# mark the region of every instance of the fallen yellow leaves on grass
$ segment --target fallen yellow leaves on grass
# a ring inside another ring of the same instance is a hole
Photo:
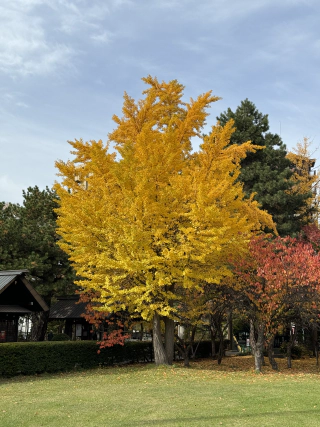
[[[203,359],[196,361],[191,364],[192,369],[209,371],[225,376],[235,373],[251,374],[255,376],[254,367],[254,360],[252,356],[235,356],[223,358],[221,365],[218,365],[216,361],[209,359]],[[280,376],[285,377],[287,376],[299,378],[312,375],[319,375],[320,369],[316,364],[316,358],[307,358],[292,361],[292,368],[287,368],[287,361],[285,358],[281,359],[276,359],[278,364],[278,371],[273,370],[270,365],[268,358],[265,358],[265,364],[262,369],[262,373],[267,376],[264,380],[268,380],[268,377]]]

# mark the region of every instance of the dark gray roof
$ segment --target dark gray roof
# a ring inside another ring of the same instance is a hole
[[[0,276],[0,290],[2,289],[12,281],[13,281],[15,276]]]
[[[24,314],[28,314],[33,312],[25,308],[18,305],[0,305],[0,313],[11,313]]]
[[[50,310],[49,319],[79,319],[84,317],[82,315],[86,313],[86,303],[82,302],[78,303],[79,297],[67,297],[65,298],[60,298],[56,303],[51,306]]]
[[[15,286],[15,281],[20,287],[20,291],[24,289],[24,294],[15,295],[11,293],[11,295],[9,298],[10,302],[15,303],[22,304],[21,298],[25,298],[27,293],[29,292],[35,303],[33,311],[48,311],[49,309],[46,303],[43,299],[31,285],[26,279],[25,274],[29,270],[23,269],[21,270],[6,270],[0,271],[0,290],[1,298],[7,292],[8,288],[10,289],[12,285]],[[8,303],[8,301],[2,299],[2,302]],[[32,312],[27,309],[25,309],[25,312]]]
[[[0,271],[0,290],[2,289],[12,281],[16,278],[15,277],[22,275],[28,272],[28,270],[2,270],[4,271]]]
[[[21,270],[4,270],[0,271],[0,276],[15,276],[23,274],[28,272],[28,270],[27,269],[23,269]]]

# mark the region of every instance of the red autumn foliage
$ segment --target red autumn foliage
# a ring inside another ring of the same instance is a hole
[[[319,293],[320,287],[320,256],[310,241],[288,237],[284,238],[278,237],[272,240],[261,237],[252,240],[250,246],[250,256],[246,259],[238,260],[234,268],[241,284],[241,291],[249,301],[259,319],[264,322],[269,332],[275,333],[285,320],[292,316],[303,316],[306,321],[308,316],[318,316],[318,311],[320,307]],[[316,230],[310,230],[309,237]]]
[[[308,225],[303,228],[303,232],[300,238],[300,239],[305,241],[311,243],[314,249],[318,252],[319,252],[320,248],[320,231],[318,227],[314,224],[309,224],[311,225]]]
[[[110,313],[101,310],[96,301],[97,295],[92,292],[89,293],[80,293],[80,301],[86,303],[86,312],[83,316],[92,326],[96,331],[100,331],[102,340],[97,342],[100,347],[100,349],[117,345],[124,345],[125,340],[130,336],[124,333],[124,323],[122,318],[118,314]]]

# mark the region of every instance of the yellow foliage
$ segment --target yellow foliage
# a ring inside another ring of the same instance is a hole
[[[318,190],[320,177],[319,173],[312,173],[311,170],[314,167],[315,161],[309,151],[311,144],[308,138],[304,137],[302,142],[297,142],[297,147],[293,149],[293,152],[289,152],[287,156],[294,165],[295,167],[295,171],[293,178],[295,184],[290,191],[294,194],[310,194],[310,198],[306,204],[304,209],[301,213],[306,221],[310,223],[317,222],[319,211],[319,197]],[[312,213],[310,216],[310,210]]]
[[[61,239],[60,245],[69,254],[79,278],[78,284],[84,289],[99,291],[98,301],[107,312],[128,309],[130,313],[137,313],[149,321],[155,312],[163,316],[174,317],[175,308],[185,290],[201,290],[202,282],[219,284],[224,277],[231,275],[227,261],[232,253],[245,253],[250,236],[266,227],[274,228],[271,217],[251,199],[245,199],[241,185],[237,180],[241,161],[248,151],[259,149],[248,142],[242,145],[229,145],[230,137],[234,130],[232,121],[226,127],[213,126],[210,134],[205,136],[198,152],[192,154],[191,139],[195,136],[200,137],[210,104],[219,99],[208,92],[187,103],[182,102],[183,86],[176,81],[165,83],[149,76],[144,80],[148,87],[144,92],[144,98],[137,103],[125,93],[122,117],[113,116],[117,127],[109,136],[109,144],[105,146],[102,142],[70,142],[75,157],[72,161],[55,163],[63,182],[54,186],[60,198],[58,226]],[[117,155],[110,150],[109,145],[115,148]]]

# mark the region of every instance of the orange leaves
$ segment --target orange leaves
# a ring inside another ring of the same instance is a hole
[[[246,296],[259,317],[275,330],[288,320],[288,316],[293,313],[309,322],[313,318],[317,318],[320,307],[320,254],[315,251],[311,243],[302,240],[288,237],[270,240],[260,237],[252,240],[250,244],[250,257],[239,261],[236,266],[236,272],[242,284],[242,291]]]

